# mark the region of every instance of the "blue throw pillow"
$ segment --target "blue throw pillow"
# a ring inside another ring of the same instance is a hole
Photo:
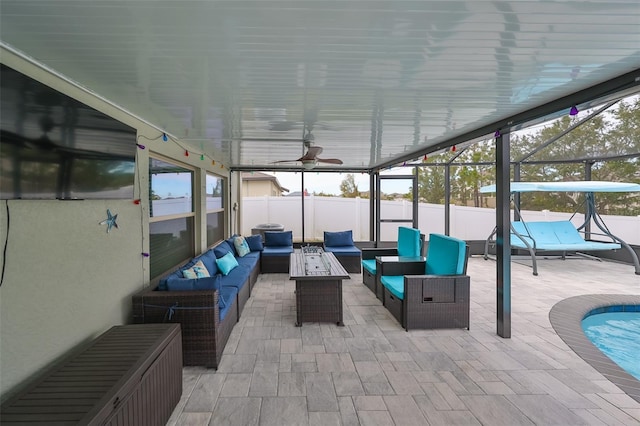
[[[292,246],[292,231],[267,231],[263,234],[265,234],[265,241],[264,245],[267,246],[277,247],[286,246]]]
[[[245,241],[246,241],[251,252],[252,251],[262,251],[264,247],[263,248],[262,238],[260,234],[255,234],[257,235],[253,235],[245,237]]]
[[[230,271],[239,266],[239,265],[232,252],[229,252],[222,257],[217,259],[216,261],[218,268],[223,275],[228,275]]]
[[[236,236],[234,240],[234,246],[239,257],[243,257],[250,252],[250,249],[247,242],[245,238],[241,236]]]
[[[328,247],[347,246],[354,246],[352,235],[352,230],[347,231],[333,232],[324,231],[324,245]]]
[[[235,245],[235,238],[239,235],[235,234],[234,234],[226,240],[227,244],[231,247],[231,250],[234,255],[234,256],[238,256],[238,251],[237,253],[234,243]]]

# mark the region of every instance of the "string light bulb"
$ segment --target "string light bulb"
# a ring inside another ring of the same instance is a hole
[[[571,107],[569,114],[570,116],[574,116],[578,114],[579,111],[575,105]]]
[[[494,137],[497,138],[501,137],[501,134],[500,130],[496,130],[495,134],[494,132]]]
[[[162,136],[162,140],[165,142],[169,141],[168,140],[168,138],[165,132],[164,134],[163,132]]]
[[[184,156],[187,157],[189,157],[189,153],[188,150],[185,150]]]
[[[205,158],[204,154],[201,154],[200,159],[200,160],[204,160]]]
[[[144,150],[146,148],[145,145],[139,144],[138,143],[136,144],[138,148]]]
[[[457,150],[456,145],[453,145],[451,148],[451,152],[456,152]]]

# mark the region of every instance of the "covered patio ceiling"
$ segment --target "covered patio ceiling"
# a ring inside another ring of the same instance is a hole
[[[273,163],[282,160],[295,160],[305,152],[304,139],[324,149],[320,157],[342,159],[343,165],[319,164],[317,169],[376,170],[494,132],[567,112],[574,104],[581,108],[640,90],[640,4],[637,0],[525,1],[312,1],[120,1],[2,0],[0,7],[0,35],[4,52],[16,53],[84,87],[154,126],[160,135],[165,132],[191,152],[221,161],[230,169],[301,168],[301,162]]]

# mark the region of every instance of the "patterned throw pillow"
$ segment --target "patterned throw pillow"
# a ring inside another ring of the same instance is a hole
[[[183,276],[186,278],[194,279],[198,278],[211,277],[207,269],[200,259],[194,266],[190,268],[183,271]]]
[[[244,237],[240,236],[236,236],[234,240],[234,245],[239,257],[243,257],[250,252],[250,249],[247,242]]]

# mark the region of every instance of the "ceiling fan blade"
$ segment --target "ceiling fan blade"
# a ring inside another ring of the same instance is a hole
[[[321,154],[323,150],[323,148],[319,146],[310,146],[305,154],[302,158],[302,159],[309,160],[315,159],[317,155]]]
[[[272,164],[279,163],[290,163],[295,162],[302,161],[302,158],[298,158],[300,159],[283,160],[276,161],[272,162]]]
[[[315,160],[318,162],[328,163],[333,164],[343,164],[343,161],[339,159],[333,159],[335,158],[327,159],[316,158]]]

